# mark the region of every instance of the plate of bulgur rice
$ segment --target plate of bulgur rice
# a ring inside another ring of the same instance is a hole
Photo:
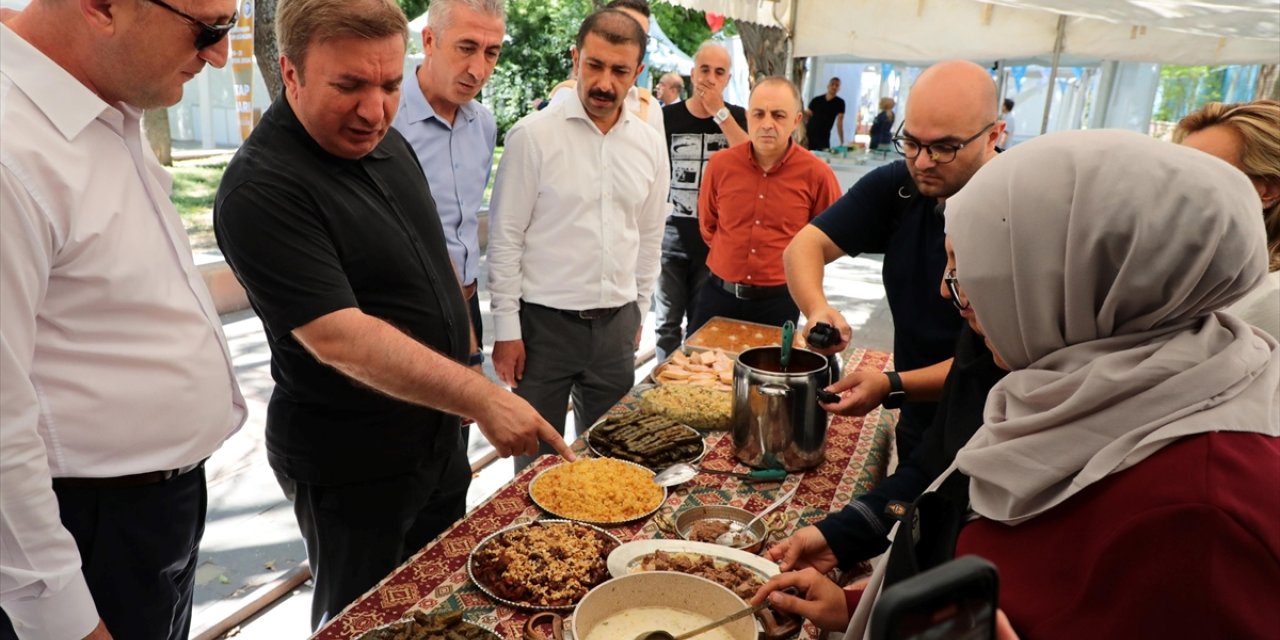
[[[667,490],[653,483],[654,472],[642,466],[613,458],[582,458],[572,463],[561,463],[538,474],[530,484],[530,496],[535,504],[552,515],[565,519],[595,524],[612,525],[626,523],[655,513],[667,497]]]

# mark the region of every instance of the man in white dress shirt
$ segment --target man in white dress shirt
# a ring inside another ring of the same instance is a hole
[[[640,70],[646,36],[633,19],[614,9],[589,15],[578,32],[574,59],[577,98],[554,104],[521,120],[508,134],[492,197],[489,283],[496,338],[493,356],[496,373],[563,434],[566,404],[572,399],[577,426],[586,428],[627,392],[634,382],[634,353],[659,268],[659,253],[670,173],[662,135],[623,107],[623,98]],[[528,464],[533,457],[516,459],[517,470]]]
[[[217,314],[193,261],[183,225],[168,198],[171,179],[155,159],[141,133],[141,110],[176,104],[186,83],[208,63],[220,68],[227,60],[226,32],[235,24],[235,0],[178,0],[67,2],[37,0],[0,27],[0,294],[0,500],[0,638],[133,638],[185,640],[189,633],[194,572],[205,517],[206,491],[203,461],[243,422],[245,412]]]

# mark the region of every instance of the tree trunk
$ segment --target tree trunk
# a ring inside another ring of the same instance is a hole
[[[160,163],[165,166],[172,166],[172,142],[167,108],[146,109],[143,118],[143,128],[150,147]]]
[[[791,60],[792,68],[792,79],[797,88],[803,93],[806,84],[808,72],[806,66],[807,58],[795,58]]]
[[[254,0],[254,53],[261,74],[271,100],[275,101],[282,92],[282,83],[279,62],[279,49],[276,41],[275,26],[275,17],[277,0]]]
[[[787,69],[787,38],[784,30],[777,27],[767,27],[743,21],[736,21],[736,25],[741,36],[744,52],[748,64],[749,84],[752,88],[758,80],[770,76],[785,76]]]

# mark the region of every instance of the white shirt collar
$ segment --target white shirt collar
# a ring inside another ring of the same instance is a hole
[[[580,98],[577,94],[577,88],[576,86],[571,89],[574,93],[572,99],[565,101],[564,115],[566,119],[580,119],[585,120],[598,130],[598,128],[587,112]],[[638,118],[626,107],[626,97],[624,96],[622,107],[622,115],[614,125],[615,127]],[[627,92],[629,93],[633,87]]]
[[[119,114],[113,118],[107,112],[120,113],[59,65],[8,27],[0,24],[0,57],[3,73],[43,112],[66,139],[72,140],[97,118],[107,116],[105,120],[118,130]],[[125,116],[136,117],[139,112],[135,109],[125,108]]]

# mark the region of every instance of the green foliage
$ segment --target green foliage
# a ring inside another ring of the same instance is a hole
[[[509,0],[507,4],[507,39],[498,64],[484,92],[483,101],[494,112],[499,128],[499,141],[516,121],[533,110],[536,101],[546,97],[551,88],[570,76],[572,63],[569,51],[581,22],[590,11],[590,0]]]
[[[193,249],[198,251],[216,248],[216,243],[212,226],[212,211],[217,189],[228,162],[225,157],[220,159],[214,158],[194,161],[176,162],[174,166],[167,168],[173,178],[171,200],[180,215]]]
[[[705,20],[703,12],[663,2],[652,2],[651,9],[662,30],[679,49],[692,56],[700,45],[713,36]],[[737,33],[732,20],[726,20],[724,27],[718,34],[729,38]]]
[[[1161,69],[1161,87],[1158,103],[1154,115],[1155,120],[1172,122],[1180,119],[1187,114],[1198,109],[1206,103],[1221,100],[1226,76],[1226,67],[1164,65]]]
[[[228,162],[224,160],[210,164],[202,164],[182,162],[168,169],[173,177],[171,200],[182,217],[187,218],[193,215],[207,213],[212,210],[215,195]]]
[[[408,19],[412,20],[426,12],[431,0],[396,0],[397,3],[404,12]]]

